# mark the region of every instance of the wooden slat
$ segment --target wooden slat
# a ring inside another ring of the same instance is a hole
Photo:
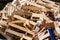
[[[31,40],[32,38],[28,36],[25,36],[25,35],[14,31],[9,29],[7,29],[6,32],[10,33],[15,35],[26,39],[30,39]]]

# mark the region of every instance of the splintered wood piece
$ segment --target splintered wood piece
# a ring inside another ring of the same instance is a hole
[[[24,31],[34,36],[34,33],[31,31],[27,30],[23,27],[19,26],[15,24],[10,23],[7,25],[9,25],[16,28]]]
[[[31,23],[31,24],[36,25],[36,23],[27,19],[24,18],[18,15],[14,15],[15,18],[22,20],[24,20]]]
[[[13,34],[20,37],[24,38],[28,40],[28,39],[31,40],[32,40],[32,38],[28,36],[25,36],[25,35],[14,31],[9,29],[7,29],[6,32]]]

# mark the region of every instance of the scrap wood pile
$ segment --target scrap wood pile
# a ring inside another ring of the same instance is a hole
[[[54,19],[58,17],[57,16],[59,13],[59,5],[54,2],[47,0],[20,0],[22,1],[18,0],[13,0],[13,2],[7,4],[4,8],[4,9],[0,11],[0,34],[2,34],[5,38],[6,36],[7,40],[51,40],[51,38],[49,32],[46,30],[50,30],[47,28],[52,28],[56,39],[58,40],[58,39],[60,36],[60,30],[59,32],[60,29],[58,24],[57,23],[59,22]],[[41,19],[42,23],[42,27],[39,28],[39,33],[38,31],[37,36],[36,34],[33,30],[36,28],[36,24],[38,23],[35,23],[39,20],[40,21]]]

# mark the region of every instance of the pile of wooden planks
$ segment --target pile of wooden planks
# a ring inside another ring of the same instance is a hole
[[[53,28],[55,28],[54,24],[55,20],[54,22],[51,18],[53,17],[49,16],[50,14],[48,13],[51,13],[52,14],[54,18],[59,14],[59,5],[55,4],[56,3],[48,0],[20,0],[22,1],[18,0],[13,0],[13,2],[9,3],[5,6],[3,10],[0,11],[0,28],[1,34],[6,35],[7,40],[51,40],[50,37],[49,32],[48,34],[47,28],[51,26],[51,28],[55,29]],[[43,26],[40,30],[37,36],[35,37],[34,38],[35,34],[32,30],[34,30],[34,29],[36,25],[37,19],[38,21],[40,17],[41,18],[43,19],[42,25],[43,23]],[[8,35],[9,39],[7,37]],[[44,20],[45,20],[45,21],[44,22]]]

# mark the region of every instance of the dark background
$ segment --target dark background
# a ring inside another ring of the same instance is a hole
[[[0,10],[2,10],[8,2],[12,2],[14,0],[0,0]]]

